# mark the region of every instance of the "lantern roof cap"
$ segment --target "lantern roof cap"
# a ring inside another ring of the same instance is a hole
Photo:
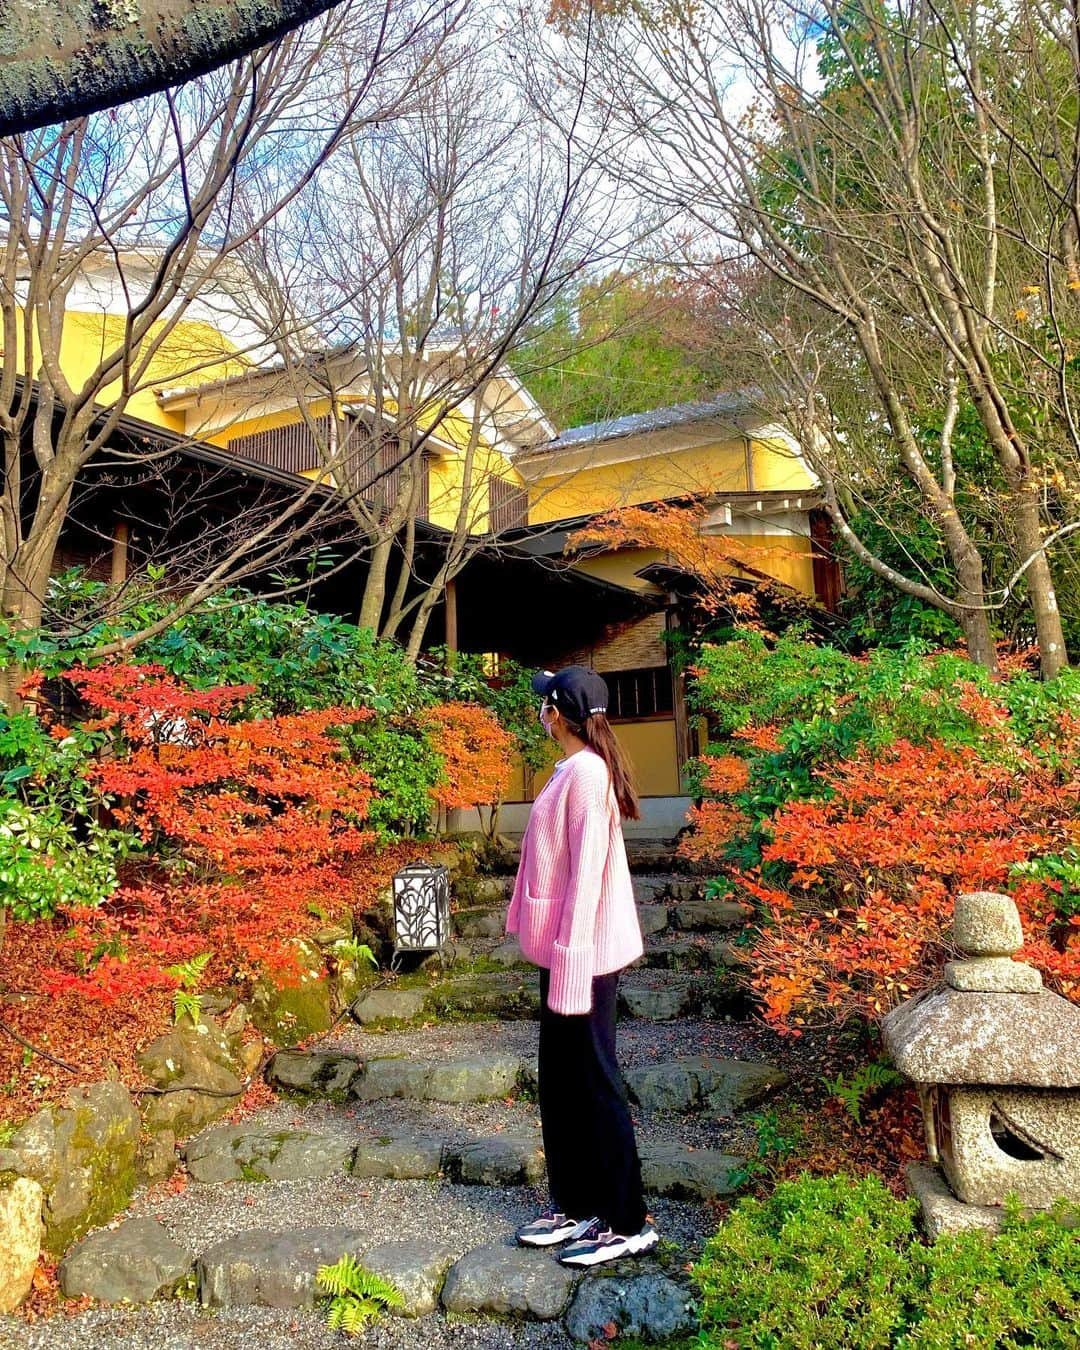
[[[927,1084],[1023,1086],[1046,1088],[1080,1088],[1080,1007],[1045,989],[1032,992],[981,991],[961,990],[940,983],[891,1011],[883,1021],[884,1043],[897,1069],[911,1080]]]

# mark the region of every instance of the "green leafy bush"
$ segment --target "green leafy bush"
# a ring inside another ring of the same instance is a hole
[[[340,735],[353,760],[371,777],[375,791],[364,824],[384,836],[409,836],[425,833],[431,817],[434,790],[442,771],[442,760],[436,752],[427,733],[411,719],[378,717],[354,724]]]
[[[118,885],[117,865],[131,850],[134,841],[124,832],[103,829],[92,821],[85,821],[81,830],[65,819],[55,804],[36,809],[18,800],[0,798],[0,904],[21,920],[52,916],[58,909],[97,906],[112,894]]]
[[[1075,1344],[1075,1328],[1080,1317],[1080,1235],[1047,1215],[1026,1222],[1010,1210],[1000,1237],[969,1231],[926,1244],[915,1229],[915,1201],[895,1199],[877,1178],[803,1177],[779,1185],[767,1200],[742,1199],[709,1242],[693,1274],[701,1293],[702,1347],[750,1347],[760,1350],[955,1350],[968,1346],[1060,1350]]]

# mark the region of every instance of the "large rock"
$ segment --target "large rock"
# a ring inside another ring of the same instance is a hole
[[[576,1341],[587,1343],[611,1338],[611,1327],[615,1326],[617,1335],[647,1342],[657,1342],[689,1332],[698,1324],[690,1292],[665,1276],[654,1272],[627,1278],[606,1276],[584,1279],[565,1318],[566,1329]]]
[[[515,1055],[493,1052],[447,1061],[388,1058],[369,1060],[351,1087],[352,1094],[364,1101],[396,1097],[457,1103],[504,1097],[515,1090],[521,1067],[521,1060]]]
[[[157,1221],[145,1218],[127,1220],[115,1229],[104,1229],[85,1237],[61,1262],[58,1273],[61,1288],[66,1297],[90,1296],[104,1302],[114,1303],[125,1302],[144,1303],[159,1297],[171,1296],[192,1270],[193,1255],[170,1237]]]
[[[295,943],[298,969],[286,979],[266,973],[257,982],[252,999],[251,1016],[257,1027],[278,1046],[290,1046],[329,1029],[332,1022],[332,981],[325,967],[323,955],[314,943],[298,939]]]
[[[360,1178],[421,1179],[439,1176],[442,1167],[446,1141],[439,1137],[428,1135],[402,1135],[361,1139],[356,1146],[350,1168],[353,1175]]]
[[[560,1316],[568,1301],[575,1279],[570,1270],[558,1264],[550,1253],[534,1249],[514,1248],[493,1244],[470,1250],[449,1269],[442,1293],[442,1304],[451,1312],[526,1316],[540,1320],[551,1320]]]
[[[663,931],[669,926],[669,913],[667,905],[655,903],[638,904],[637,912],[642,935],[646,937]]]
[[[419,1016],[423,1010],[427,991],[423,989],[383,989],[369,992],[357,999],[350,1010],[353,1018],[363,1024],[391,1020],[410,1021]]]
[[[450,1151],[447,1161],[447,1169],[452,1179],[465,1183],[500,1186],[538,1183],[545,1174],[544,1154],[540,1137],[534,1134],[501,1134],[472,1141]]]
[[[739,963],[739,957],[728,944],[704,936],[662,940],[647,945],[639,962],[640,968],[690,971],[703,971],[733,966]]]
[[[42,1215],[43,1190],[39,1182],[26,1177],[16,1177],[0,1185],[0,1312],[11,1312],[19,1305],[29,1292],[40,1252],[43,1234]]]
[[[198,1182],[211,1183],[239,1180],[252,1182],[296,1180],[326,1177],[345,1169],[352,1157],[354,1143],[338,1135],[323,1135],[300,1130],[260,1131],[241,1125],[216,1127],[204,1132],[188,1143],[184,1152],[186,1164],[193,1179]]]
[[[237,1042],[211,1019],[203,1017],[197,1025],[185,1021],[154,1040],[138,1057],[138,1063],[152,1084],[168,1091],[159,1095],[148,1095],[144,1102],[144,1120],[148,1131],[169,1131],[176,1137],[186,1137],[227,1112],[234,1105],[244,1089]]]
[[[446,980],[432,987],[427,996],[426,1009],[438,1018],[472,1017],[484,1016],[508,1020],[530,1019],[539,1016],[539,972],[523,970],[485,973]]]
[[[660,1022],[673,1020],[687,1013],[692,1006],[694,999],[693,986],[687,981],[673,981],[660,985],[620,985],[619,998],[622,1009],[632,1017]]]
[[[269,1062],[266,1072],[267,1081],[276,1089],[302,1096],[317,1096],[337,1100],[344,1100],[351,1082],[361,1068],[361,1061],[353,1056],[331,1052],[308,1052],[279,1050]]]
[[[672,1140],[640,1145],[643,1187],[647,1192],[678,1199],[710,1201],[736,1193],[738,1185],[732,1181],[731,1174],[745,1167],[745,1158],[708,1149],[691,1149]]]
[[[772,1064],[697,1056],[632,1068],[625,1073],[625,1080],[632,1099],[647,1110],[683,1112],[703,1110],[720,1117],[726,1117],[761,1101],[767,1094],[787,1081],[787,1075]]]
[[[433,1240],[416,1239],[381,1244],[367,1251],[362,1258],[363,1268],[393,1284],[404,1297],[404,1306],[391,1310],[399,1316],[419,1317],[433,1312],[438,1305],[439,1294],[447,1271],[454,1259],[454,1252],[443,1244]]]
[[[638,874],[632,877],[632,884],[635,901],[640,905],[650,904],[668,893],[668,878]]]
[[[0,1173],[31,1178],[43,1188],[44,1250],[59,1255],[87,1231],[102,1224],[128,1205],[134,1188],[140,1120],[127,1089],[117,1082],[103,1082],[71,1090],[63,1107],[50,1107],[36,1113],[15,1132],[9,1148],[0,1150]]]
[[[742,927],[748,920],[750,912],[746,906],[733,902],[689,900],[672,907],[672,922],[674,927],[684,931],[717,931]]]
[[[316,1272],[321,1266],[334,1264],[346,1253],[362,1259],[364,1241],[360,1232],[342,1227],[320,1227],[279,1232],[254,1230],[237,1234],[212,1246],[201,1255],[196,1264],[198,1294],[203,1307],[265,1306],[275,1308],[312,1307],[320,1294],[316,1287]]]

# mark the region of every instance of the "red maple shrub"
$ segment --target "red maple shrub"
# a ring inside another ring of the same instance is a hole
[[[361,827],[372,795],[368,777],[344,755],[330,729],[368,717],[367,710],[337,709],[243,721],[235,717],[245,686],[193,691],[154,666],[114,665],[72,672],[69,677],[95,716],[83,725],[109,734],[106,749],[85,771],[101,792],[115,820],[133,830],[148,849],[142,875],[129,877],[105,906],[72,913],[59,965],[46,973],[47,987],[55,992],[76,990],[105,1004],[147,989],[176,986],[168,967],[204,952],[211,953],[210,975],[232,981],[252,978],[261,967],[287,972],[294,965],[294,940],[310,924],[313,911],[327,915],[351,908],[363,870],[352,866],[372,845],[372,835]]]
[[[443,775],[434,790],[435,801],[443,809],[494,806],[507,790],[511,780],[514,737],[501,724],[492,711],[477,704],[454,701],[435,706],[425,711],[425,720],[433,745],[443,764]]]
[[[972,687],[961,687],[956,702],[976,728],[967,744],[897,738],[885,746],[859,745],[849,757],[820,761],[812,771],[809,795],[755,813],[755,771],[774,772],[784,728],[757,726],[740,733],[749,759],[729,756],[708,760],[703,786],[710,795],[694,811],[694,830],[682,845],[685,855],[718,863],[737,892],[758,902],[761,927],[748,956],[767,1022],[792,1032],[809,1023],[841,1022],[852,1016],[875,1019],[939,975],[944,961],[955,955],[950,936],[954,898],[967,890],[1007,891],[1017,902],[1027,941],[1021,956],[1041,970],[1049,987],[1080,1002],[1080,912],[1075,855],[1080,840],[1080,718],[1062,710],[1036,738],[1020,736],[1003,701]],[[754,828],[760,841],[760,865],[735,858],[748,837]]]

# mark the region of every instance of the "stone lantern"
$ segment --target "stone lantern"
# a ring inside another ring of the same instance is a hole
[[[920,1097],[932,1169],[913,1167],[908,1176],[932,1232],[978,1225],[995,1226],[1006,1197],[1014,1194],[1026,1209],[1047,1209],[1059,1198],[1080,1203],[1080,1007],[1043,988],[1040,972],[1012,958],[1024,937],[1015,905],[1009,896],[986,892],[960,895],[955,906],[954,941],[966,958],[946,964],[943,982],[893,1010],[883,1021],[884,1042],[898,1070],[915,1083]]]

